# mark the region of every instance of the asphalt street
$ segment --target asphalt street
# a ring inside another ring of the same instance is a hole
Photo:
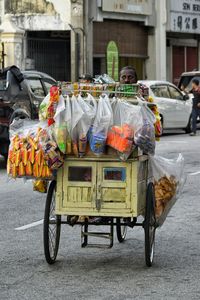
[[[156,236],[155,262],[152,268],[148,269],[144,262],[144,234],[142,228],[128,229],[127,241],[123,244],[115,243],[113,248],[109,250],[95,249],[80,249],[80,228],[63,225],[57,263],[49,267],[45,261],[43,251],[43,232],[42,223],[45,201],[45,196],[32,191],[32,183],[21,180],[8,180],[3,159],[0,160],[0,300],[51,300],[102,299],[119,300],[123,299],[154,300],[160,299],[173,300],[179,299],[184,300],[200,300],[200,197],[199,193],[200,183],[200,136],[192,137],[181,133],[165,135],[157,145],[157,154],[172,158],[180,152],[185,156],[185,171],[187,178],[182,195],[173,208],[162,228],[157,231]],[[27,228],[23,230],[14,230],[17,228],[37,221],[36,226]]]

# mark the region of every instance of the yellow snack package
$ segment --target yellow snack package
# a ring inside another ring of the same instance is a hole
[[[39,177],[39,166],[37,162],[35,162],[33,166],[33,176],[37,178]]]
[[[12,170],[12,177],[15,178],[17,177],[18,169],[16,165],[14,163],[12,166],[11,172]]]
[[[15,156],[15,164],[18,168],[21,158],[21,155],[20,150],[17,150]]]
[[[48,184],[47,181],[43,180],[35,180],[33,183],[33,190],[41,193],[47,193],[47,188]]]
[[[32,176],[32,166],[30,161],[28,159],[26,167],[26,175],[28,176]]]
[[[18,171],[19,175],[20,176],[25,176],[25,165],[24,167],[22,160],[19,164],[19,173]]]

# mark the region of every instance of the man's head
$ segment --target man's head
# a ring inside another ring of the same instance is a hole
[[[192,89],[196,89],[199,85],[199,80],[195,78],[192,80]]]
[[[135,68],[134,68],[130,66],[125,66],[127,67],[123,67],[120,72],[120,83],[125,84],[130,84],[137,83],[137,74]]]

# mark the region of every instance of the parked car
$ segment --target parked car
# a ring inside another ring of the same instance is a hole
[[[192,79],[194,79],[194,78],[199,80],[200,83],[200,71],[193,71],[191,72],[185,72],[181,74],[180,80],[178,84],[178,88],[189,95],[191,98],[192,96],[191,90],[192,88]]]
[[[39,106],[41,102],[48,93],[51,86],[56,84],[56,80],[50,76],[44,73],[36,71],[20,71],[16,66],[12,66],[5,69],[1,70],[0,75],[0,154],[6,157],[8,152],[9,140],[9,126],[15,118],[24,118],[37,119]]]
[[[162,126],[162,130],[169,129],[184,129],[187,133],[191,132],[191,122],[192,102],[187,94],[184,95],[179,88],[178,88],[173,84],[169,82],[165,81],[153,81],[144,80],[138,82],[145,86],[149,89],[149,96],[152,96],[154,100],[158,107],[161,116]]]

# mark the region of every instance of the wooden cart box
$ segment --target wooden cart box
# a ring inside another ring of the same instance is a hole
[[[57,177],[56,210],[56,214],[61,215],[75,215],[96,216],[131,217],[136,217],[144,213],[146,197],[146,189],[148,177],[148,156],[140,156],[140,157],[123,162],[116,159],[94,158],[85,158],[81,159],[75,158],[68,158],[65,162],[64,167],[59,170]]]

